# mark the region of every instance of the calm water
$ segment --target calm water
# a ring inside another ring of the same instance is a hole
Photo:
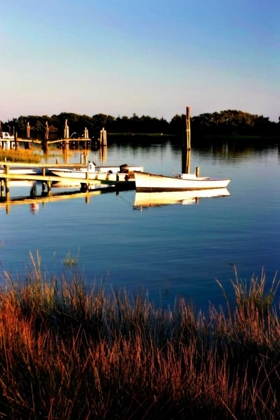
[[[148,290],[152,301],[173,305],[175,296],[182,296],[195,303],[196,307],[206,309],[209,301],[216,305],[224,303],[221,291],[215,280],[218,279],[230,295],[233,291],[230,283],[234,276],[234,265],[240,278],[249,280],[253,274],[259,277],[264,268],[269,284],[280,267],[280,183],[279,150],[277,144],[266,148],[243,147],[238,149],[226,143],[192,150],[191,161],[192,172],[199,165],[201,175],[208,175],[232,178],[228,188],[230,196],[219,198],[201,198],[198,203],[189,205],[173,205],[147,208],[142,211],[134,209],[135,191],[103,194],[91,197],[88,203],[82,198],[47,203],[43,205],[38,198],[38,211],[32,212],[28,204],[12,205],[7,215],[5,207],[0,208],[0,243],[4,241],[0,251],[1,269],[15,273],[23,273],[30,264],[29,252],[35,256],[37,250],[41,257],[41,267],[51,275],[55,273],[69,272],[63,263],[67,255],[78,256],[78,267],[85,275],[87,284],[103,280],[108,286],[125,287],[128,291]],[[127,164],[143,165],[146,171],[167,174],[181,171],[181,148],[170,143],[163,146],[156,144],[148,147],[109,145],[105,164]],[[30,187],[16,188],[11,189],[12,195],[29,194]],[[69,157],[69,162],[80,162],[80,152],[76,152]],[[89,159],[102,163],[99,153],[90,152]],[[55,156],[62,162],[63,156]]]

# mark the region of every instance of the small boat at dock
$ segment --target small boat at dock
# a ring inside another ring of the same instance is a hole
[[[196,174],[187,174],[183,173],[172,176],[167,176],[135,171],[134,174],[135,181],[136,191],[149,191],[153,192],[168,191],[176,191],[199,190],[225,188],[229,185],[230,179],[226,178],[220,178],[204,177],[196,176]]]
[[[29,174],[29,175],[33,174],[37,174],[39,172],[35,170],[37,169],[27,168],[29,167],[16,168],[12,167],[14,168],[9,168],[9,173],[15,175],[13,174],[18,175],[16,174],[22,175]],[[2,174],[6,173],[5,168],[1,168],[0,166],[0,174]]]
[[[52,188],[62,188],[66,189],[71,188],[80,189],[82,184],[81,181],[75,180],[68,180],[66,178],[62,179],[58,179],[60,180],[52,183]],[[108,184],[100,184],[102,183],[95,181],[97,180],[90,180],[87,185],[88,185],[89,190],[93,190],[111,188],[116,186],[112,183]]]
[[[107,179],[107,175],[113,174],[113,175],[119,175],[120,179],[125,178],[126,175],[131,176],[135,171],[142,172],[144,167],[140,166],[123,165],[119,166],[96,166],[93,162],[89,162],[87,167],[79,168],[48,168],[48,171],[60,177],[64,178],[97,179]],[[114,178],[116,181],[116,176]]]

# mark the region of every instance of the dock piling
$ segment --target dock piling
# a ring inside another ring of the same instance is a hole
[[[3,179],[2,181],[1,179],[1,194],[0,192],[1,196],[2,198],[4,194],[4,192],[5,184]]]
[[[69,130],[68,121],[66,118],[65,122],[64,131],[64,139],[68,139],[69,137]]]
[[[27,139],[31,139],[30,138],[31,129],[30,124],[28,120],[26,127],[26,135]]]
[[[107,133],[105,129],[103,127],[102,130],[100,132],[100,142],[101,146],[107,146]]]
[[[190,173],[191,165],[191,139],[190,118],[190,108],[188,105],[186,108],[186,135],[183,141],[182,152],[182,172],[185,173]]]
[[[186,134],[187,150],[190,150],[191,148],[191,135],[190,118],[190,106],[186,107]]]
[[[49,138],[49,128],[48,123],[46,120],[45,127],[45,140],[47,141]]]

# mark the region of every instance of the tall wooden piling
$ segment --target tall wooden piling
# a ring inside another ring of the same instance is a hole
[[[191,148],[191,135],[190,118],[190,106],[186,107],[186,142],[187,150],[190,150]]]
[[[101,146],[107,146],[107,133],[105,129],[103,127],[102,130],[100,132],[100,142]]]
[[[31,134],[31,129],[29,121],[28,120],[26,127],[26,138],[29,140],[30,140]],[[25,149],[30,149],[31,147],[31,142],[29,141],[27,143],[26,141],[24,145]]]
[[[69,139],[69,130],[68,121],[66,118],[65,122],[64,131],[64,139]]]
[[[29,121],[28,120],[26,127],[26,135],[27,139],[30,139],[31,129]]]
[[[18,148],[17,133],[16,127],[14,125],[13,129],[14,141],[14,145],[16,151]]]
[[[48,123],[46,120],[45,127],[45,140],[47,141],[49,138],[49,128]]]
[[[191,167],[191,137],[190,118],[190,106],[186,107],[186,119],[185,117],[186,123],[186,133],[184,137],[183,145],[182,150],[182,172],[185,173],[190,173]]]
[[[48,123],[46,120],[45,126],[45,130],[44,139],[42,143],[43,147],[43,149],[44,153],[48,153],[49,149],[49,140],[48,142],[49,136],[49,128]]]

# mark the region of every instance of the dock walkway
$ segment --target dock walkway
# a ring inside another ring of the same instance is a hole
[[[4,167],[4,171],[0,173],[1,196],[2,198],[4,194],[7,199],[9,199],[10,192],[10,181],[15,180],[23,180],[28,181],[41,182],[42,186],[42,195],[47,191],[50,196],[53,183],[62,183],[66,186],[76,185],[80,185],[80,191],[90,191],[94,185],[94,190],[99,186],[104,188],[104,184],[109,186],[113,186],[117,189],[133,189],[135,186],[135,182],[131,173],[128,179],[127,174],[117,173],[119,174],[105,173],[97,173],[93,176],[89,176],[89,172],[85,171],[85,178],[61,177],[47,173],[47,168],[86,168],[86,165],[80,164],[38,164],[6,162],[0,162],[0,166]],[[39,173],[31,174],[27,174],[11,173],[10,168],[26,168],[35,170]]]

